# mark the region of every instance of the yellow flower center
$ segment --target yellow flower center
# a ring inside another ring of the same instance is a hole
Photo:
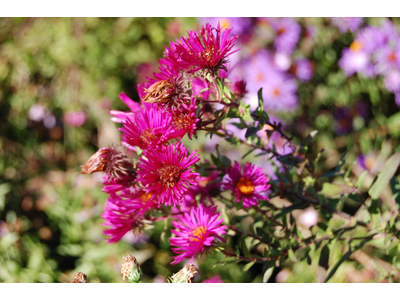
[[[166,165],[159,169],[158,170],[159,178],[159,182],[164,186],[169,187],[167,188],[174,187],[176,183],[180,180],[180,176],[182,171],[180,167],[172,165]]]
[[[153,193],[149,192],[151,193],[143,193],[140,197],[141,202],[144,204],[150,202],[151,197]]]
[[[200,240],[203,241],[206,239],[204,238],[206,231],[207,233],[207,227],[203,226],[200,226],[193,230],[192,235],[197,238],[190,238],[191,242],[192,241]]]
[[[357,52],[361,50],[363,46],[363,44],[359,41],[355,40],[355,42],[354,40],[350,46],[350,48],[353,52]]]
[[[392,61],[392,62],[396,60],[396,55],[393,51],[388,57],[389,60]]]
[[[249,195],[253,193],[254,191],[254,187],[253,183],[249,180],[243,177],[241,177],[238,182],[236,186],[236,188],[238,188],[242,194]]]
[[[261,82],[263,79],[263,75],[260,71],[256,76],[256,81]]]
[[[173,125],[179,129],[184,129],[188,128],[193,124],[193,120],[189,114],[181,113],[176,115],[173,118]]]
[[[229,19],[224,18],[220,20],[220,26],[226,29],[230,27],[230,24]]]
[[[279,89],[275,88],[273,91],[273,93],[275,96],[279,96],[280,94],[280,93]]]
[[[140,137],[141,140],[145,146],[149,146],[150,142],[148,141],[153,141],[160,138],[161,136],[161,134],[154,134],[153,132],[153,128],[148,128],[143,131]]]
[[[279,28],[277,32],[278,32],[278,35],[284,34],[283,33],[287,30],[283,27],[282,27],[280,28]]]

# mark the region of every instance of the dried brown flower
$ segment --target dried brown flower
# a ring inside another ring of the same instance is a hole
[[[73,276],[73,278],[72,278],[70,283],[87,283],[87,276],[82,272],[76,272]]]

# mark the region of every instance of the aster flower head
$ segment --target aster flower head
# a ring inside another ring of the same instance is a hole
[[[243,206],[246,207],[257,206],[259,205],[258,201],[263,200],[268,200],[268,197],[264,193],[269,189],[270,185],[266,185],[269,180],[264,174],[261,168],[257,167],[250,163],[246,163],[242,174],[241,166],[236,160],[234,166],[230,166],[230,167],[227,173],[226,181],[223,185],[223,189],[232,191],[232,195],[236,197],[237,202],[243,201]]]
[[[174,70],[185,70],[191,73],[195,72],[201,69],[214,74],[220,69],[227,71],[225,65],[228,60],[228,56],[238,51],[240,49],[232,50],[235,41],[238,37],[237,36],[229,37],[232,29],[223,30],[219,23],[216,28],[207,23],[205,27],[201,26],[200,32],[190,31],[188,33],[188,37],[182,37],[174,42],[170,42],[170,47],[166,47],[164,54],[164,59],[160,59],[160,63]]]
[[[196,185],[199,173],[192,172],[191,166],[200,160],[195,151],[188,155],[188,150],[181,142],[174,145],[168,145],[157,151],[152,148],[147,150],[138,165],[138,177],[136,181],[140,182],[148,193],[152,193],[151,199],[168,206],[179,204],[186,195],[191,185]]]
[[[347,32],[349,30],[353,32],[356,32],[359,28],[363,22],[363,18],[361,17],[332,17],[331,20],[333,25],[338,28],[341,33],[343,34]]]
[[[158,108],[156,104],[146,104],[146,108],[141,110],[140,112],[126,118],[123,122],[123,127],[119,129],[123,132],[122,136],[123,144],[132,150],[135,150],[135,146],[139,147],[140,149],[145,150],[149,148],[153,148],[157,149],[159,146],[163,145],[173,138],[174,131],[170,126],[172,118],[168,113]]]
[[[276,33],[275,42],[274,41],[275,49],[279,52],[291,53],[293,52],[300,37],[301,28],[297,21],[291,18],[270,18],[270,22],[271,26]]]
[[[177,221],[173,221],[172,225],[176,228],[170,231],[176,236],[170,238],[170,242],[172,249],[172,251],[178,255],[174,257],[172,264],[176,264],[186,259],[190,259],[192,261],[197,254],[202,254],[210,248],[218,239],[224,241],[221,235],[225,234],[226,225],[221,225],[224,219],[217,219],[222,213],[216,213],[217,207],[207,207],[202,204],[191,209],[190,212],[179,216]]]
[[[309,81],[313,76],[313,66],[311,62],[309,60],[305,59],[301,59],[297,61],[296,61],[292,67],[291,68],[291,72],[299,79],[304,82]]]
[[[119,241],[125,234],[131,231],[135,234],[140,234],[140,228],[144,226],[144,214],[142,211],[138,210],[136,205],[131,201],[124,199],[118,194],[111,194],[106,203],[104,212],[101,217],[106,221],[102,225],[109,228],[102,230],[104,234],[109,237],[107,243],[115,243]]]

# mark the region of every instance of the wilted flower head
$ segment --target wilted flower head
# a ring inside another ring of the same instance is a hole
[[[164,54],[164,59],[160,59],[160,63],[174,70],[186,70],[189,72],[194,72],[201,69],[213,73],[221,69],[227,70],[225,66],[229,55],[239,50],[239,49],[231,51],[238,36],[230,37],[229,36],[232,29],[222,30],[219,24],[215,29],[207,22],[206,27],[202,26],[200,32],[190,31],[188,33],[189,37],[182,37],[174,42],[170,42],[170,47],[166,47]]]
[[[82,272],[76,272],[75,274],[74,272],[73,278],[72,278],[70,283],[87,283],[87,276]]]
[[[264,174],[261,168],[255,166],[250,163],[246,163],[242,173],[240,164],[236,160],[234,166],[230,166],[227,175],[226,180],[223,184],[223,189],[232,191],[232,196],[236,196],[237,202],[243,201],[243,207],[249,207],[259,205],[258,201],[263,200],[269,200],[265,193],[271,186],[266,184],[269,180]]]
[[[169,206],[179,204],[188,192],[190,185],[195,185],[199,174],[192,172],[191,166],[200,160],[195,151],[188,155],[188,149],[180,142],[175,145],[168,145],[157,151],[153,149],[148,149],[144,154],[138,166],[138,177],[136,181],[140,182],[148,193],[152,193],[151,199],[156,199],[157,202]]]
[[[171,277],[171,283],[193,283],[194,281],[195,276],[198,272],[198,268],[195,265],[191,264],[186,264],[180,271],[172,276]]]
[[[139,263],[138,263],[136,258],[129,254],[127,254],[127,256],[122,258],[124,259],[125,263],[122,264],[121,273],[123,276],[123,280],[125,280],[125,276],[127,278],[129,282],[136,283],[138,283],[141,278],[141,273]]]
[[[226,226],[221,224],[224,219],[217,219],[222,213],[216,213],[217,207],[207,207],[201,204],[197,207],[193,207],[190,211],[190,213],[186,213],[177,217],[179,221],[173,221],[172,224],[177,230],[170,230],[177,237],[171,237],[170,242],[173,252],[180,255],[175,256],[172,264],[176,264],[186,259],[190,259],[192,261],[195,255],[200,254],[209,249],[217,239],[224,241],[224,240],[220,235],[226,234],[225,230]]]

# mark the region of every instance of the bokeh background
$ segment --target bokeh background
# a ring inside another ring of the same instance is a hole
[[[170,265],[169,223],[157,223],[139,238],[128,233],[118,244],[107,244],[102,232],[101,215],[107,196],[101,192],[101,174],[80,175],[80,167],[98,148],[120,143],[119,125],[110,121],[109,110],[128,110],[118,96],[122,91],[135,100],[139,100],[135,85],[157,70],[157,61],[168,42],[208,22],[234,28],[231,34],[240,35],[236,45],[242,49],[231,58],[227,78],[233,82],[244,79],[247,83],[246,103],[255,106],[258,88],[263,87],[263,94],[271,119],[282,122],[286,131],[300,141],[313,130],[319,131],[310,148],[315,157],[324,148],[317,165],[321,172],[327,172],[337,165],[342,155],[347,152],[346,162],[354,166],[351,170],[359,175],[365,169],[374,177],[383,163],[392,152],[399,150],[400,118],[400,96],[395,96],[400,84],[400,45],[397,41],[400,22],[399,18],[289,18],[285,19],[265,18],[0,18],[0,282],[69,282],[74,272],[80,271],[86,273],[89,282],[122,282],[120,267],[127,252],[133,254],[141,264],[145,282],[163,282],[182,267]],[[374,255],[382,268],[391,268],[390,259],[371,246],[370,253],[358,252],[339,268],[332,281],[339,282],[374,282],[378,280],[376,267],[368,257]],[[243,272],[243,264],[214,265],[225,257],[218,252],[195,261],[200,267],[199,282],[218,274],[226,282],[263,282],[262,264]],[[273,273],[269,282],[316,282],[316,262],[310,268],[306,262],[288,262]],[[218,143],[231,159],[239,159],[247,149],[233,148],[216,136],[211,140],[200,133],[198,139],[184,141],[191,150],[197,149],[203,159],[210,159],[208,155]],[[272,165],[262,157],[247,156],[245,161],[251,161],[263,167],[266,173],[274,177]],[[284,155],[288,150],[278,136],[272,136],[278,151]],[[225,124],[239,136],[245,134],[231,124]],[[313,215],[300,221],[313,227]],[[351,212],[352,207],[349,199],[346,209]]]

